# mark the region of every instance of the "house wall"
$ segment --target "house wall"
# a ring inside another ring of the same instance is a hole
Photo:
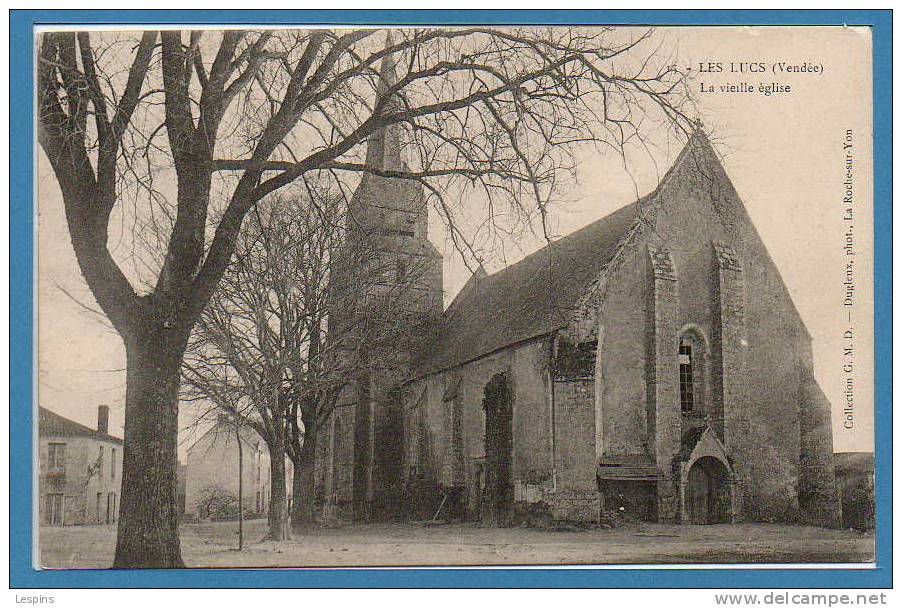
[[[185,514],[194,517],[200,516],[198,505],[212,486],[217,486],[237,498],[239,489],[239,465],[238,444],[233,429],[219,430],[215,428],[199,439],[188,451],[185,468]],[[242,472],[243,492],[243,506],[246,513],[266,513],[270,504],[271,485],[270,457],[265,443],[254,433],[246,432],[243,444]],[[286,476],[286,494],[291,497],[291,468],[287,465]]]
[[[87,437],[70,437],[40,436],[39,440],[38,513],[40,525],[49,524],[48,494],[63,494],[63,512],[62,525],[89,524],[110,523],[117,521],[122,469],[122,447],[119,443]],[[66,445],[65,466],[53,470],[49,468],[49,446],[52,442]],[[102,466],[99,460],[101,446],[104,452]]]

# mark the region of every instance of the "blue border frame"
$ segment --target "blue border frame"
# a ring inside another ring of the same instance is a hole
[[[892,586],[892,14],[891,10],[715,10],[611,10],[607,11],[463,10],[308,10],[188,11],[170,10],[15,10],[10,13],[10,560],[10,588],[102,588],[369,587],[583,587],[664,588],[888,588]],[[521,569],[439,569],[419,568],[384,570],[124,570],[39,571],[32,569],[32,418],[34,345],[33,340],[33,161],[35,150],[33,131],[33,26],[42,24],[213,23],[417,24],[645,24],[672,25],[865,25],[873,27],[875,258],[875,446],[877,517],[877,568],[864,570],[794,569],[735,570]]]

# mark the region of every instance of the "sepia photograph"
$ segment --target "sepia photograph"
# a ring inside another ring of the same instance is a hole
[[[417,25],[253,25],[246,25],[44,25],[34,29],[35,331],[32,478],[33,567],[39,570],[677,565],[875,567],[875,375],[873,39],[870,26]]]

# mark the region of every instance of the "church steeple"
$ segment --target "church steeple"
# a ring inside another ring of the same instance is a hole
[[[367,166],[380,170],[402,171],[405,167],[401,157],[401,132],[403,128],[399,122],[379,128],[369,137],[366,162]],[[403,110],[404,104],[398,92],[391,92],[392,87],[396,86],[398,82],[394,53],[389,53],[382,60],[376,91],[376,104],[381,106],[380,116],[390,115]],[[392,32],[388,30],[385,44],[387,50],[393,43]]]
[[[378,290],[389,290],[399,298],[398,307],[432,319],[440,316],[443,309],[442,256],[428,238],[428,211],[423,186],[417,179],[380,175],[372,171],[410,171],[401,154],[406,126],[402,123],[384,124],[367,138],[366,166],[370,171],[364,171],[349,204],[347,223],[347,259],[369,258],[367,268],[356,270],[366,275],[380,277]],[[405,104],[400,92],[396,90],[399,81],[396,68],[396,53],[387,53],[382,60],[373,103],[377,120],[404,110]],[[386,36],[385,49],[392,49],[392,35],[390,31]],[[360,256],[359,251],[367,251],[365,256]]]

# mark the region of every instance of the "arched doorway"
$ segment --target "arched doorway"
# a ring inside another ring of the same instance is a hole
[[[404,461],[404,452],[403,413],[401,407],[401,395],[399,389],[391,389],[375,421],[376,450],[374,456],[374,468],[373,511],[372,516],[375,521],[390,521],[399,517],[401,510],[401,497],[404,485],[402,468]]]
[[[690,524],[706,524],[729,523],[731,510],[730,505],[730,477],[728,469],[719,459],[709,456],[705,456],[695,461],[689,472],[685,500]]]
[[[501,372],[495,375],[486,386],[484,392],[483,408],[485,412],[485,488],[481,503],[481,519],[484,524],[494,526],[505,526],[511,523],[514,493],[512,479],[512,390],[507,375]]]

